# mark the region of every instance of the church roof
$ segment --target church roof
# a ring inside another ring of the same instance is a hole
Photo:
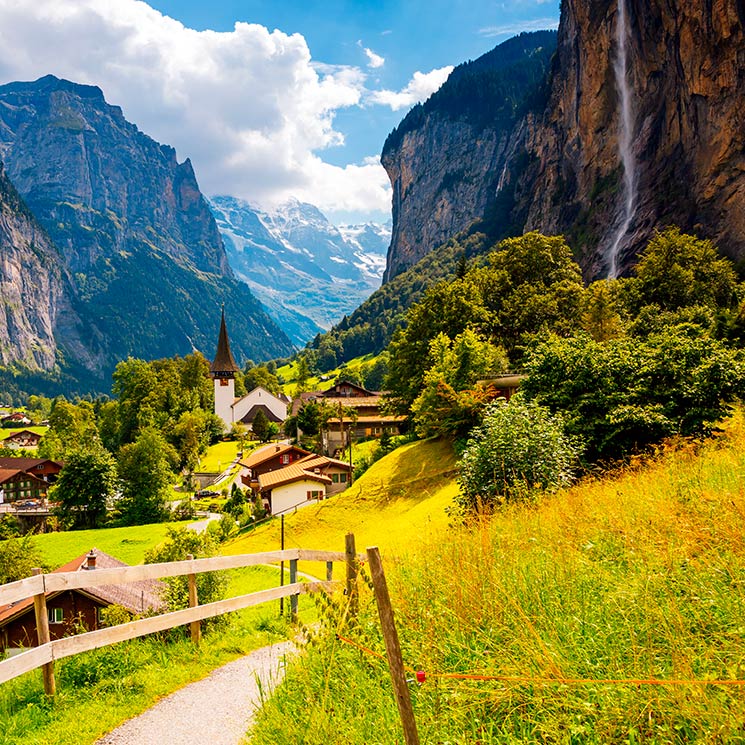
[[[236,363],[231,351],[225,322],[224,309],[221,318],[221,323],[216,354],[214,359],[210,366],[210,372],[215,373],[236,372],[240,369]]]

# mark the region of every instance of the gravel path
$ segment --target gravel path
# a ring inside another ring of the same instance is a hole
[[[296,650],[293,642],[284,642],[259,649],[247,656],[232,662],[216,670],[204,679],[178,690],[139,716],[130,720],[99,740],[95,745],[238,745],[244,737],[260,704],[260,690],[266,693],[281,681],[284,673],[284,657]]]

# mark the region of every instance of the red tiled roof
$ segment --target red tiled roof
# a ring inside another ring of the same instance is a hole
[[[270,489],[280,485],[286,484],[301,480],[310,480],[326,484],[332,484],[332,479],[321,474],[316,474],[297,463],[258,476],[260,490]]]
[[[304,455],[310,454],[309,452],[294,445],[289,445],[285,444],[266,448],[262,448],[252,453],[245,459],[240,461],[240,465],[247,468],[253,468],[277,456],[291,451],[295,451]]]

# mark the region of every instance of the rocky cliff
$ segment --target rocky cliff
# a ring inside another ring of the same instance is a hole
[[[567,235],[587,278],[626,273],[655,229],[672,224],[715,240],[724,252],[738,260],[745,257],[745,2],[718,0],[692,3],[681,0],[563,0],[557,52],[551,65],[549,93],[541,102],[533,77],[529,108],[516,106],[512,122],[488,122],[477,131],[467,122],[437,109],[437,100],[456,74],[431,100],[430,111],[416,115],[416,126],[382,153],[394,189],[394,226],[386,276],[388,280],[475,219],[496,215],[499,224],[490,226],[495,236],[531,229]],[[525,36],[525,59],[508,69],[513,72],[536,59]],[[473,104],[473,92],[457,95],[463,107]]]
[[[99,88],[79,85],[48,76],[32,83],[14,83],[0,87],[0,155],[5,162],[8,176],[63,255],[80,315],[99,335],[104,350],[101,365],[88,367],[95,387],[105,386],[115,363],[128,355],[151,358],[187,353],[196,348],[211,356],[216,337],[220,304],[224,302],[231,322],[231,341],[237,357],[265,359],[289,353],[291,342],[268,316],[246,286],[232,276],[217,225],[201,192],[189,161],[178,163],[174,149],[153,141],[125,119],[120,108],[107,104]]]
[[[622,233],[618,249],[618,272],[626,271],[655,228],[673,224],[715,240],[724,252],[739,260],[745,256],[745,2],[714,0],[693,3],[683,0],[567,0],[563,3],[558,52],[547,110],[530,133],[528,147],[535,166],[532,177],[524,180],[522,198],[529,206],[526,228],[568,233],[588,277],[608,275],[613,239]],[[624,207],[630,186],[632,206],[628,229],[623,231]],[[630,144],[627,162],[621,157],[625,125]],[[628,96],[628,120],[624,123],[622,94],[625,83]],[[619,73],[619,61],[625,53],[625,69]]]
[[[71,303],[72,293],[69,277],[60,253],[26,206],[5,174],[4,167],[0,163],[0,366],[39,372],[50,372],[65,358],[80,364],[95,365],[99,360],[100,351],[92,343],[87,349],[81,340],[82,324]]]
[[[556,33],[547,31],[520,35],[502,44],[477,60],[458,66],[445,83],[426,103],[414,107],[386,141],[381,159],[393,186],[393,231],[384,281],[389,281],[453,235],[468,227],[473,221],[483,217],[503,187],[507,164],[516,159],[525,131],[523,121],[530,111],[542,108],[542,88],[556,43]]]

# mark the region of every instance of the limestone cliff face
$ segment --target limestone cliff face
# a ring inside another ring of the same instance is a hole
[[[556,43],[554,32],[539,32],[534,34],[524,34],[501,45],[487,55],[455,69],[446,83],[423,105],[415,107],[386,141],[381,160],[393,185],[393,231],[384,281],[388,281],[415,263],[430,251],[484,215],[504,185],[507,164],[519,150],[525,134],[520,122],[534,103],[531,97],[544,78]]]
[[[532,230],[566,234],[588,279],[609,274],[611,249],[617,237],[617,274],[627,273],[655,230],[672,224],[712,239],[732,258],[745,259],[745,0],[563,0],[557,51],[551,66],[548,96],[525,113],[518,108],[511,124],[498,130],[493,122],[477,130],[433,107],[393,150],[382,155],[394,189],[394,224],[386,280],[391,278],[475,220],[489,214],[491,198],[509,192],[493,232],[497,235]],[[627,171],[620,153],[623,129],[621,79],[629,93],[627,126],[633,195],[627,216]],[[626,58],[625,77],[618,78],[622,31]],[[469,103],[463,91],[454,91],[463,106]],[[619,23],[622,2],[627,23]]]
[[[71,285],[60,253],[25,205],[5,174],[4,167],[0,163],[0,365],[47,373],[60,363],[60,353],[74,363],[95,365],[98,360],[96,347],[86,349],[81,341],[81,321],[73,307],[73,295]]]
[[[631,154],[634,160],[636,196],[631,223],[620,244],[620,270],[627,270],[656,228],[672,224],[714,239],[725,252],[738,259],[745,255],[745,3],[726,0],[623,0],[626,4],[627,79],[631,106]],[[523,198],[530,204],[526,228],[567,233],[580,254],[586,276],[603,276],[607,270],[607,250],[622,218],[623,168],[619,154],[621,122],[618,76],[613,66],[619,55],[619,0],[564,0],[551,97],[543,121],[531,131],[529,148],[537,164],[533,179],[525,180]]]
[[[108,104],[99,88],[80,85],[48,76],[34,82],[0,86],[0,156],[5,163],[7,175],[62,254],[66,276],[70,278],[75,305],[85,325],[92,330],[88,338],[100,340],[104,357],[95,364],[87,364],[85,389],[107,390],[115,363],[129,355],[148,359],[189,353],[195,348],[211,356],[222,302],[231,323],[231,342],[238,358],[266,359],[290,353],[292,345],[244,284],[236,280],[229,267],[223,241],[188,159],[180,164],[173,148],[157,143],[125,119],[120,108]]]

